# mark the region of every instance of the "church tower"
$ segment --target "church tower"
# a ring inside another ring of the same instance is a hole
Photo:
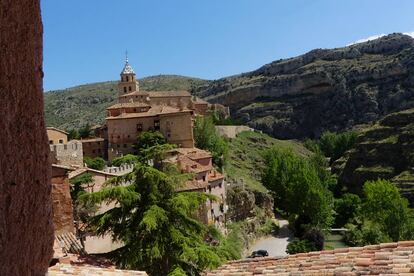
[[[128,61],[128,57],[126,57],[125,64],[125,65],[120,75],[121,76],[121,80],[118,85],[119,95],[120,96],[133,92],[139,91],[139,84],[134,71],[132,67],[130,65]]]

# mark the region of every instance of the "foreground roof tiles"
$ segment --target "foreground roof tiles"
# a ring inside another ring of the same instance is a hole
[[[297,276],[302,275],[336,275],[340,276],[357,275],[399,275],[403,276],[414,275],[414,241],[405,241],[396,243],[387,243],[362,247],[343,248],[332,250],[296,254],[285,257],[270,257],[250,259],[230,262],[211,272],[205,274],[209,276],[264,275],[293,275]]]
[[[47,276],[61,276],[76,275],[93,276],[97,275],[108,276],[147,276],[147,274],[141,271],[123,270],[112,268],[105,268],[86,265],[81,265],[61,264],[57,264],[49,269]]]
[[[86,255],[82,256],[74,254],[67,254],[65,257],[59,258],[59,262],[53,266],[49,267],[48,272],[45,276],[67,276],[71,275],[90,276],[100,276],[98,275],[107,276],[147,276],[146,272],[141,271],[116,269],[114,265],[109,261],[101,257],[91,256]]]

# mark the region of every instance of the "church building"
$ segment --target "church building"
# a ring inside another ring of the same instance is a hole
[[[157,130],[162,133],[169,143],[174,144],[181,148],[194,148],[193,127],[193,122],[194,116],[198,109],[202,110],[200,104],[200,100],[193,100],[191,94],[186,91],[142,91],[139,87],[139,82],[133,69],[126,58],[125,65],[120,75],[121,79],[118,85],[118,103],[107,108],[108,115],[106,121],[108,140],[108,158],[111,162],[114,158],[136,152],[133,146],[136,141],[139,134],[145,131]]]

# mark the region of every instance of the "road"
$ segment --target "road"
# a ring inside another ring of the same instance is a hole
[[[267,250],[270,256],[287,256],[286,248],[290,240],[294,237],[288,228],[288,220],[279,220],[280,229],[278,235],[275,237],[269,237],[258,240],[254,245],[250,248],[249,253],[260,249]]]

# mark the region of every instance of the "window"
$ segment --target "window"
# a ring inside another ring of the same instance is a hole
[[[206,176],[203,176],[203,181],[206,181]],[[211,192],[211,187],[210,190]]]
[[[120,144],[117,144],[117,147],[120,148]]]
[[[53,140],[49,140],[49,144],[52,145],[53,145]]]
[[[126,81],[128,82],[129,81],[129,77],[127,75],[126,77]]]
[[[122,145],[125,147],[123,148],[127,148],[127,144]]]
[[[128,89],[130,91],[132,91],[131,86],[129,86]]]
[[[136,112],[136,108],[134,108],[133,111]]]
[[[155,120],[154,123],[154,129],[156,130],[160,130],[160,121],[159,120]]]
[[[63,139],[59,139],[59,143],[63,144]]]
[[[169,138],[171,137],[171,133],[169,131],[167,134],[168,139]]]
[[[143,130],[143,126],[141,123],[136,125],[137,129],[137,131],[142,131]]]
[[[64,150],[67,150],[67,145],[65,143],[64,148]]]
[[[124,94],[125,93],[127,92],[127,88],[125,86],[123,90],[124,90]]]
[[[95,150],[92,150],[92,153],[95,153]]]

